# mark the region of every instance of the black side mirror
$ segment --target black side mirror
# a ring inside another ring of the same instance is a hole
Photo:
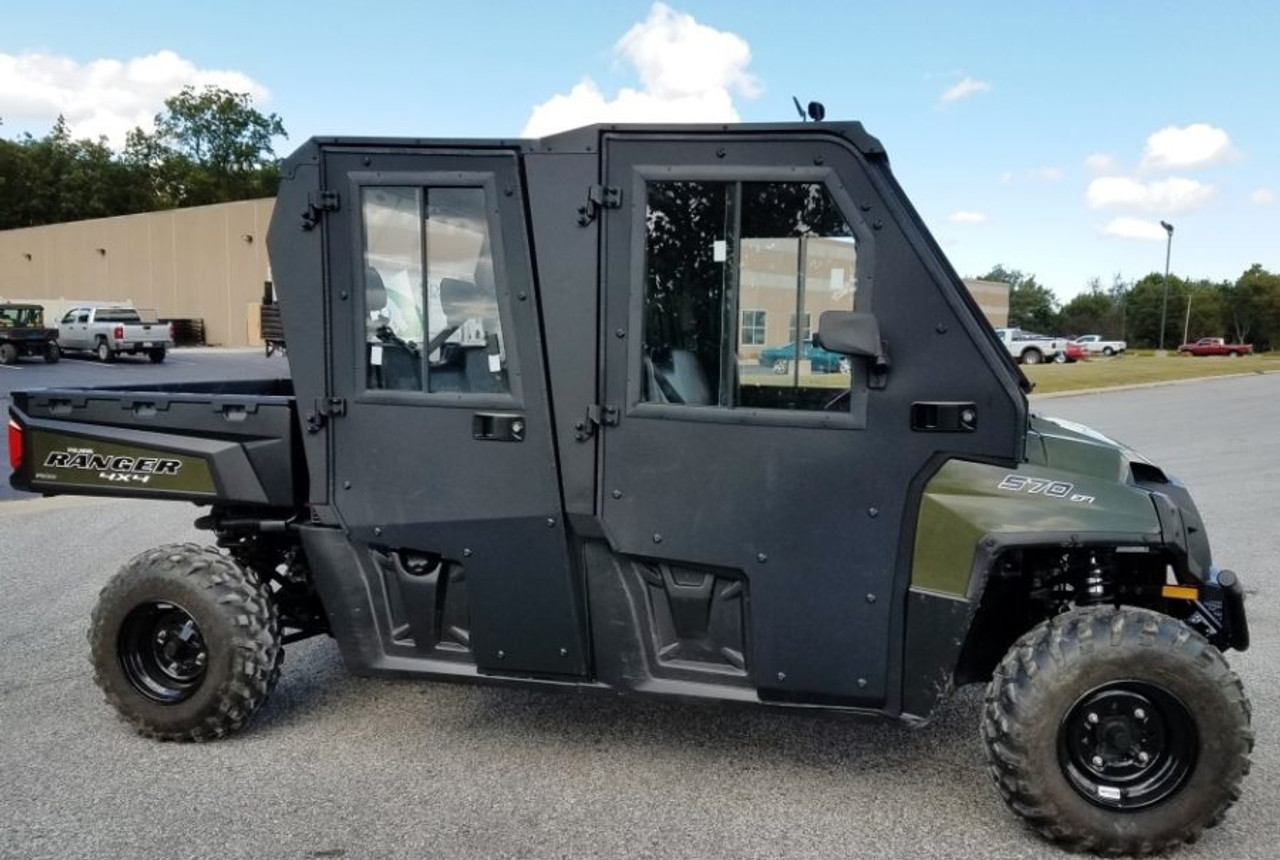
[[[871,313],[845,311],[825,311],[820,315],[819,328],[813,340],[823,349],[840,354],[871,358],[871,375],[868,386],[875,389],[883,388],[889,367],[889,362],[886,345],[881,338],[877,318]]]

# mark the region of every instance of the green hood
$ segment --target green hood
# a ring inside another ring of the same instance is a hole
[[[1029,423],[1026,451],[1028,462],[1078,474],[1122,482],[1127,482],[1136,471],[1148,477],[1158,475],[1161,481],[1167,480],[1161,471],[1146,458],[1132,449],[1087,426],[1062,419],[1032,414]]]

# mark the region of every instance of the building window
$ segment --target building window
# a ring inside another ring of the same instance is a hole
[[[753,310],[742,310],[742,317],[740,339],[740,343],[745,346],[755,346],[764,345],[766,341],[767,321],[767,312],[763,310]]]

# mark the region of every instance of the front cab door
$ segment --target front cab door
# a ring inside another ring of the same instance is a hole
[[[732,571],[745,582],[746,670],[761,699],[893,709],[897,691],[914,506],[918,487],[948,454],[1011,460],[1016,452],[1016,405],[975,343],[981,339],[954,278],[897,194],[886,167],[881,174],[848,139],[819,131],[805,138],[788,135],[615,133],[606,137],[606,182],[621,195],[621,207],[606,211],[606,404],[618,409],[618,423],[604,434],[601,505],[613,551],[666,564]],[[875,312],[894,362],[887,378],[872,385],[867,360],[845,360],[808,346],[824,310]],[[981,427],[959,435],[912,431],[913,401],[980,400]]]

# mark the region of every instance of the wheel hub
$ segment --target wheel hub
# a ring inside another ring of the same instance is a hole
[[[1063,721],[1059,733],[1059,761],[1071,786],[1094,804],[1114,809],[1135,810],[1157,803],[1180,789],[1194,767],[1198,739],[1194,722],[1184,705],[1168,691],[1144,682],[1121,681],[1092,690],[1076,702]]]
[[[175,604],[164,602],[153,602],[138,606],[127,616],[121,628],[118,644],[118,656],[126,677],[137,690],[149,699],[164,704],[175,704],[185,700],[195,693],[204,677],[208,660],[208,651],[198,624],[186,610]]]

